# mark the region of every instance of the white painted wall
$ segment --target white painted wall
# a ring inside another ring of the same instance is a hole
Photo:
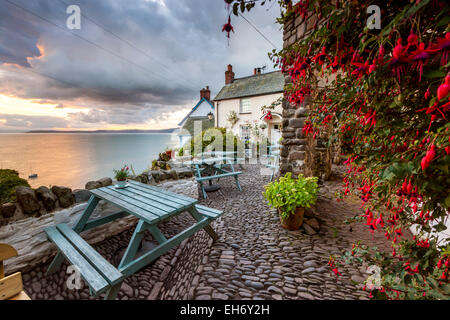
[[[252,123],[260,123],[265,122],[259,119],[264,115],[261,111],[261,107],[265,105],[269,106],[271,104],[282,96],[282,93],[272,94],[259,96],[249,97],[251,101],[251,113],[241,114],[239,112],[241,99],[230,99],[215,102],[216,116],[216,127],[223,127],[232,130],[234,134],[240,135],[240,126],[245,125],[246,121],[250,121]],[[236,112],[239,119],[237,123],[231,128],[231,124],[227,120],[227,116],[232,109]],[[272,111],[281,114],[283,106],[279,105]],[[272,122],[273,123],[281,124],[281,118],[274,116]],[[266,134],[270,136],[270,128],[273,126],[269,126],[265,131]]]

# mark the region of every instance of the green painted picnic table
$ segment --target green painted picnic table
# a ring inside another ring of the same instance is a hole
[[[203,196],[206,200],[207,196],[205,188],[203,184],[204,181],[211,181],[215,179],[219,180],[220,178],[229,177],[234,177],[237,188],[242,191],[238,178],[238,175],[242,174],[241,170],[236,172],[233,166],[234,158],[228,157],[213,157],[209,158],[204,158],[196,160],[186,162],[185,164],[189,165],[194,168],[196,181],[199,183],[201,188]],[[202,176],[202,172],[207,168],[211,171],[215,171],[215,174],[207,176]],[[224,169],[227,165],[229,168],[228,170]]]
[[[65,224],[61,224],[47,228],[45,231],[49,240],[55,243],[58,248],[58,252],[48,269],[47,274],[51,274],[59,270],[65,257],[73,265],[75,265],[83,278],[88,284],[93,295],[97,295],[106,292],[105,299],[115,299],[124,279],[151,263],[163,254],[203,228],[215,241],[219,238],[210,225],[213,220],[222,215],[222,211],[198,205],[198,200],[164,190],[160,188],[129,180],[129,186],[121,190],[113,186],[90,190],[91,196],[86,208],[76,225],[72,228]],[[83,231],[108,223],[129,215],[133,215],[139,219],[137,225],[126,250],[118,267],[113,266],[85,241],[78,235]],[[185,211],[189,212],[196,221],[196,223],[168,240],[159,229],[158,224]],[[108,202],[123,210],[105,217],[89,221],[90,217],[100,200]],[[147,229],[158,243],[156,247],[136,259],[136,253]]]

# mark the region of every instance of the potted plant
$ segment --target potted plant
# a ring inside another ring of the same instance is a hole
[[[168,147],[165,149],[165,151],[166,155],[170,158],[168,159],[171,159],[173,154],[173,150]]]
[[[317,183],[318,177],[313,177],[305,178],[302,174],[296,179],[292,178],[292,173],[287,173],[285,176],[278,179],[265,186],[265,191],[263,194],[271,207],[278,210],[282,227],[289,230],[298,230],[303,223],[304,209],[309,207],[316,202],[318,189]]]
[[[117,181],[117,188],[125,188],[127,185],[127,179],[129,175],[129,168],[126,164],[122,169],[118,170],[115,169],[113,170],[115,174],[115,178]]]

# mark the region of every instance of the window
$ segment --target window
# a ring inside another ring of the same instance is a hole
[[[241,99],[240,102],[240,113],[251,113],[251,99]]]
[[[241,127],[240,125],[240,136],[243,141],[251,140],[250,139],[250,134],[251,136],[250,127],[246,125],[242,125]]]

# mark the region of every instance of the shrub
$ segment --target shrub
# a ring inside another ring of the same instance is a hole
[[[192,139],[187,142],[180,150],[181,154],[179,153],[180,156],[183,156],[185,150],[190,150],[192,156],[196,150],[201,150],[201,152],[204,152],[208,146],[213,145],[215,140],[214,133],[218,130],[222,135],[223,146],[222,151],[230,151],[232,148],[236,153],[239,149],[244,151],[244,146],[242,142],[238,136],[234,135],[231,131],[227,131],[226,128],[211,128],[203,131]],[[227,146],[227,141],[233,141],[233,146]]]
[[[30,187],[29,183],[26,180],[19,177],[19,173],[17,171],[8,169],[0,169],[0,202],[1,204],[9,202],[13,202],[16,201],[15,189],[19,186],[23,186]]]
[[[265,186],[265,191],[263,194],[268,201],[271,207],[279,209],[281,216],[286,219],[295,212],[295,209],[299,207],[308,208],[316,202],[318,189],[317,181],[318,177],[313,177],[305,178],[302,174],[296,179],[292,178],[292,173],[287,173],[285,176],[278,179]]]

